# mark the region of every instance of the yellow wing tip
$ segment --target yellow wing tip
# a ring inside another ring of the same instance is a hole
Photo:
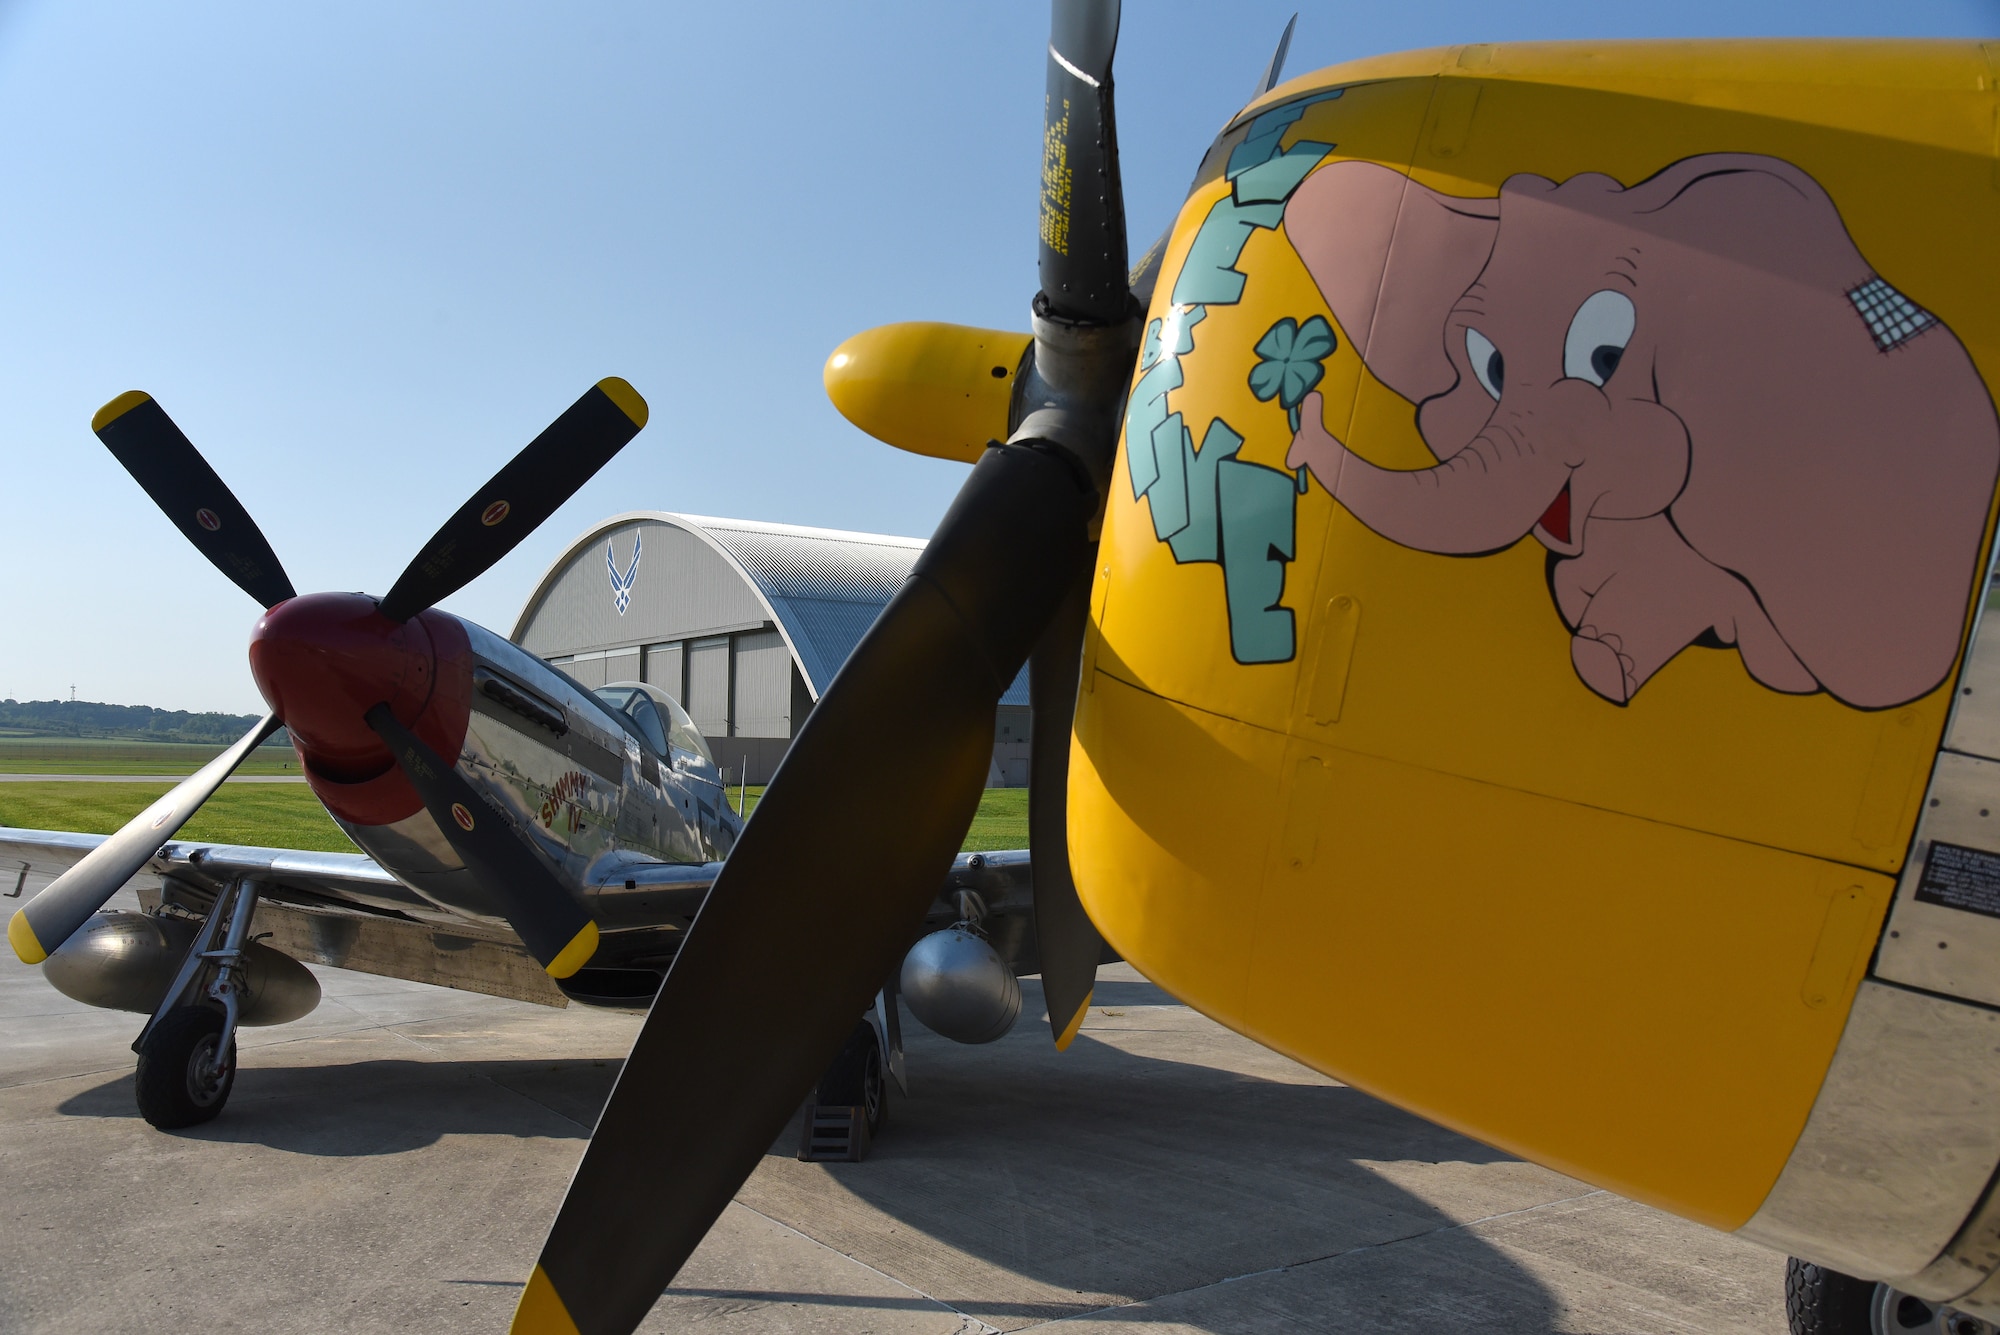
[[[1075,1038],[1088,1011],[1094,994],[1094,990],[1088,992],[1080,1005],[1056,1038],[1055,1045],[1058,1051],[1066,1051]]]
[[[151,401],[151,395],[143,391],[131,390],[119,395],[101,407],[92,418],[91,426],[94,433],[99,431],[134,408]]]
[[[23,963],[33,965],[43,962],[47,957],[47,953],[35,935],[24,908],[13,913],[8,930],[8,939],[12,948]]]
[[[614,375],[599,381],[596,387],[602,392],[639,428],[644,428],[649,418],[649,407],[644,399],[628,381]]]
[[[580,1335],[579,1329],[546,1273],[538,1263],[524,1289],[510,1327],[510,1335]]]
[[[599,930],[594,921],[587,923],[571,940],[558,955],[545,966],[545,972],[553,978],[561,979],[569,977],[578,971],[596,951],[599,941]]]

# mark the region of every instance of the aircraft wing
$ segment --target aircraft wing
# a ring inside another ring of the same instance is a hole
[[[449,916],[415,894],[366,855],[177,841],[168,842],[128,884],[149,912],[165,901],[205,913],[216,892],[238,876],[255,880],[260,894],[252,931],[284,954],[305,961],[561,1007],[569,1002],[510,931]],[[108,836],[0,827],[0,897],[23,899],[36,894]]]
[[[511,932],[447,915],[421,898],[366,855],[176,841],[169,842],[133,879],[131,887],[149,912],[165,899],[204,913],[214,894],[239,875],[258,882],[260,900],[253,928],[274,947],[300,960],[557,1006],[569,1003]],[[925,919],[922,931],[936,931],[974,912],[998,953],[1018,975],[1040,971],[1027,850],[960,854]],[[675,864],[628,856],[599,863],[583,894],[606,929],[688,925],[697,914],[722,864]],[[103,835],[0,827],[0,897],[29,898],[108,837]]]

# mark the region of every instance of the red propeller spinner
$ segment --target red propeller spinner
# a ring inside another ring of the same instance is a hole
[[[394,716],[441,756],[458,756],[469,719],[472,667],[469,643],[461,625],[449,614],[428,610],[400,623],[383,616],[375,599],[356,593],[320,593],[295,597],[270,608],[257,622],[248,648],[252,675],[273,712],[285,722],[315,793],[340,818],[359,825],[386,825],[415,814],[424,804],[386,745],[364,716],[373,705],[386,702]]]

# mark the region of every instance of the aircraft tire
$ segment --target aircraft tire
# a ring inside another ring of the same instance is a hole
[[[220,1113],[232,1090],[236,1064],[236,1046],[233,1038],[218,1064],[216,1049],[223,1025],[223,1016],[207,1006],[182,1006],[168,1013],[154,1030],[140,1053],[135,1078],[136,1103],[143,1118],[158,1130],[181,1129],[211,1120]]]
[[[887,1079],[880,1048],[873,1026],[864,1019],[858,1022],[842,1049],[821,1079],[816,1097],[816,1103],[831,1106],[859,1106],[864,1108],[870,1136],[877,1135],[886,1120],[888,1096]]]
[[[1793,1257],[1787,1260],[1785,1283],[1786,1311],[1790,1335],[1873,1335],[1872,1305],[1878,1285]]]

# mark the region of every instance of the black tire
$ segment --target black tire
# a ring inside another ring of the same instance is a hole
[[[859,1106],[864,1107],[870,1136],[877,1134],[886,1120],[888,1096],[887,1081],[880,1047],[873,1026],[865,1019],[857,1023],[840,1052],[821,1079],[815,1100],[818,1104],[832,1106]]]
[[[1786,1310],[1790,1335],[1872,1335],[1871,1307],[1877,1286],[1875,1282],[1859,1279],[1794,1257],[1788,1258],[1785,1279]]]
[[[205,1006],[183,1006],[168,1013],[154,1029],[139,1056],[135,1080],[136,1101],[141,1114],[153,1127],[164,1130],[180,1129],[209,1121],[221,1112],[232,1089],[236,1066],[236,1046],[233,1036],[218,1068],[215,1064],[216,1048],[223,1026],[223,1015]]]

